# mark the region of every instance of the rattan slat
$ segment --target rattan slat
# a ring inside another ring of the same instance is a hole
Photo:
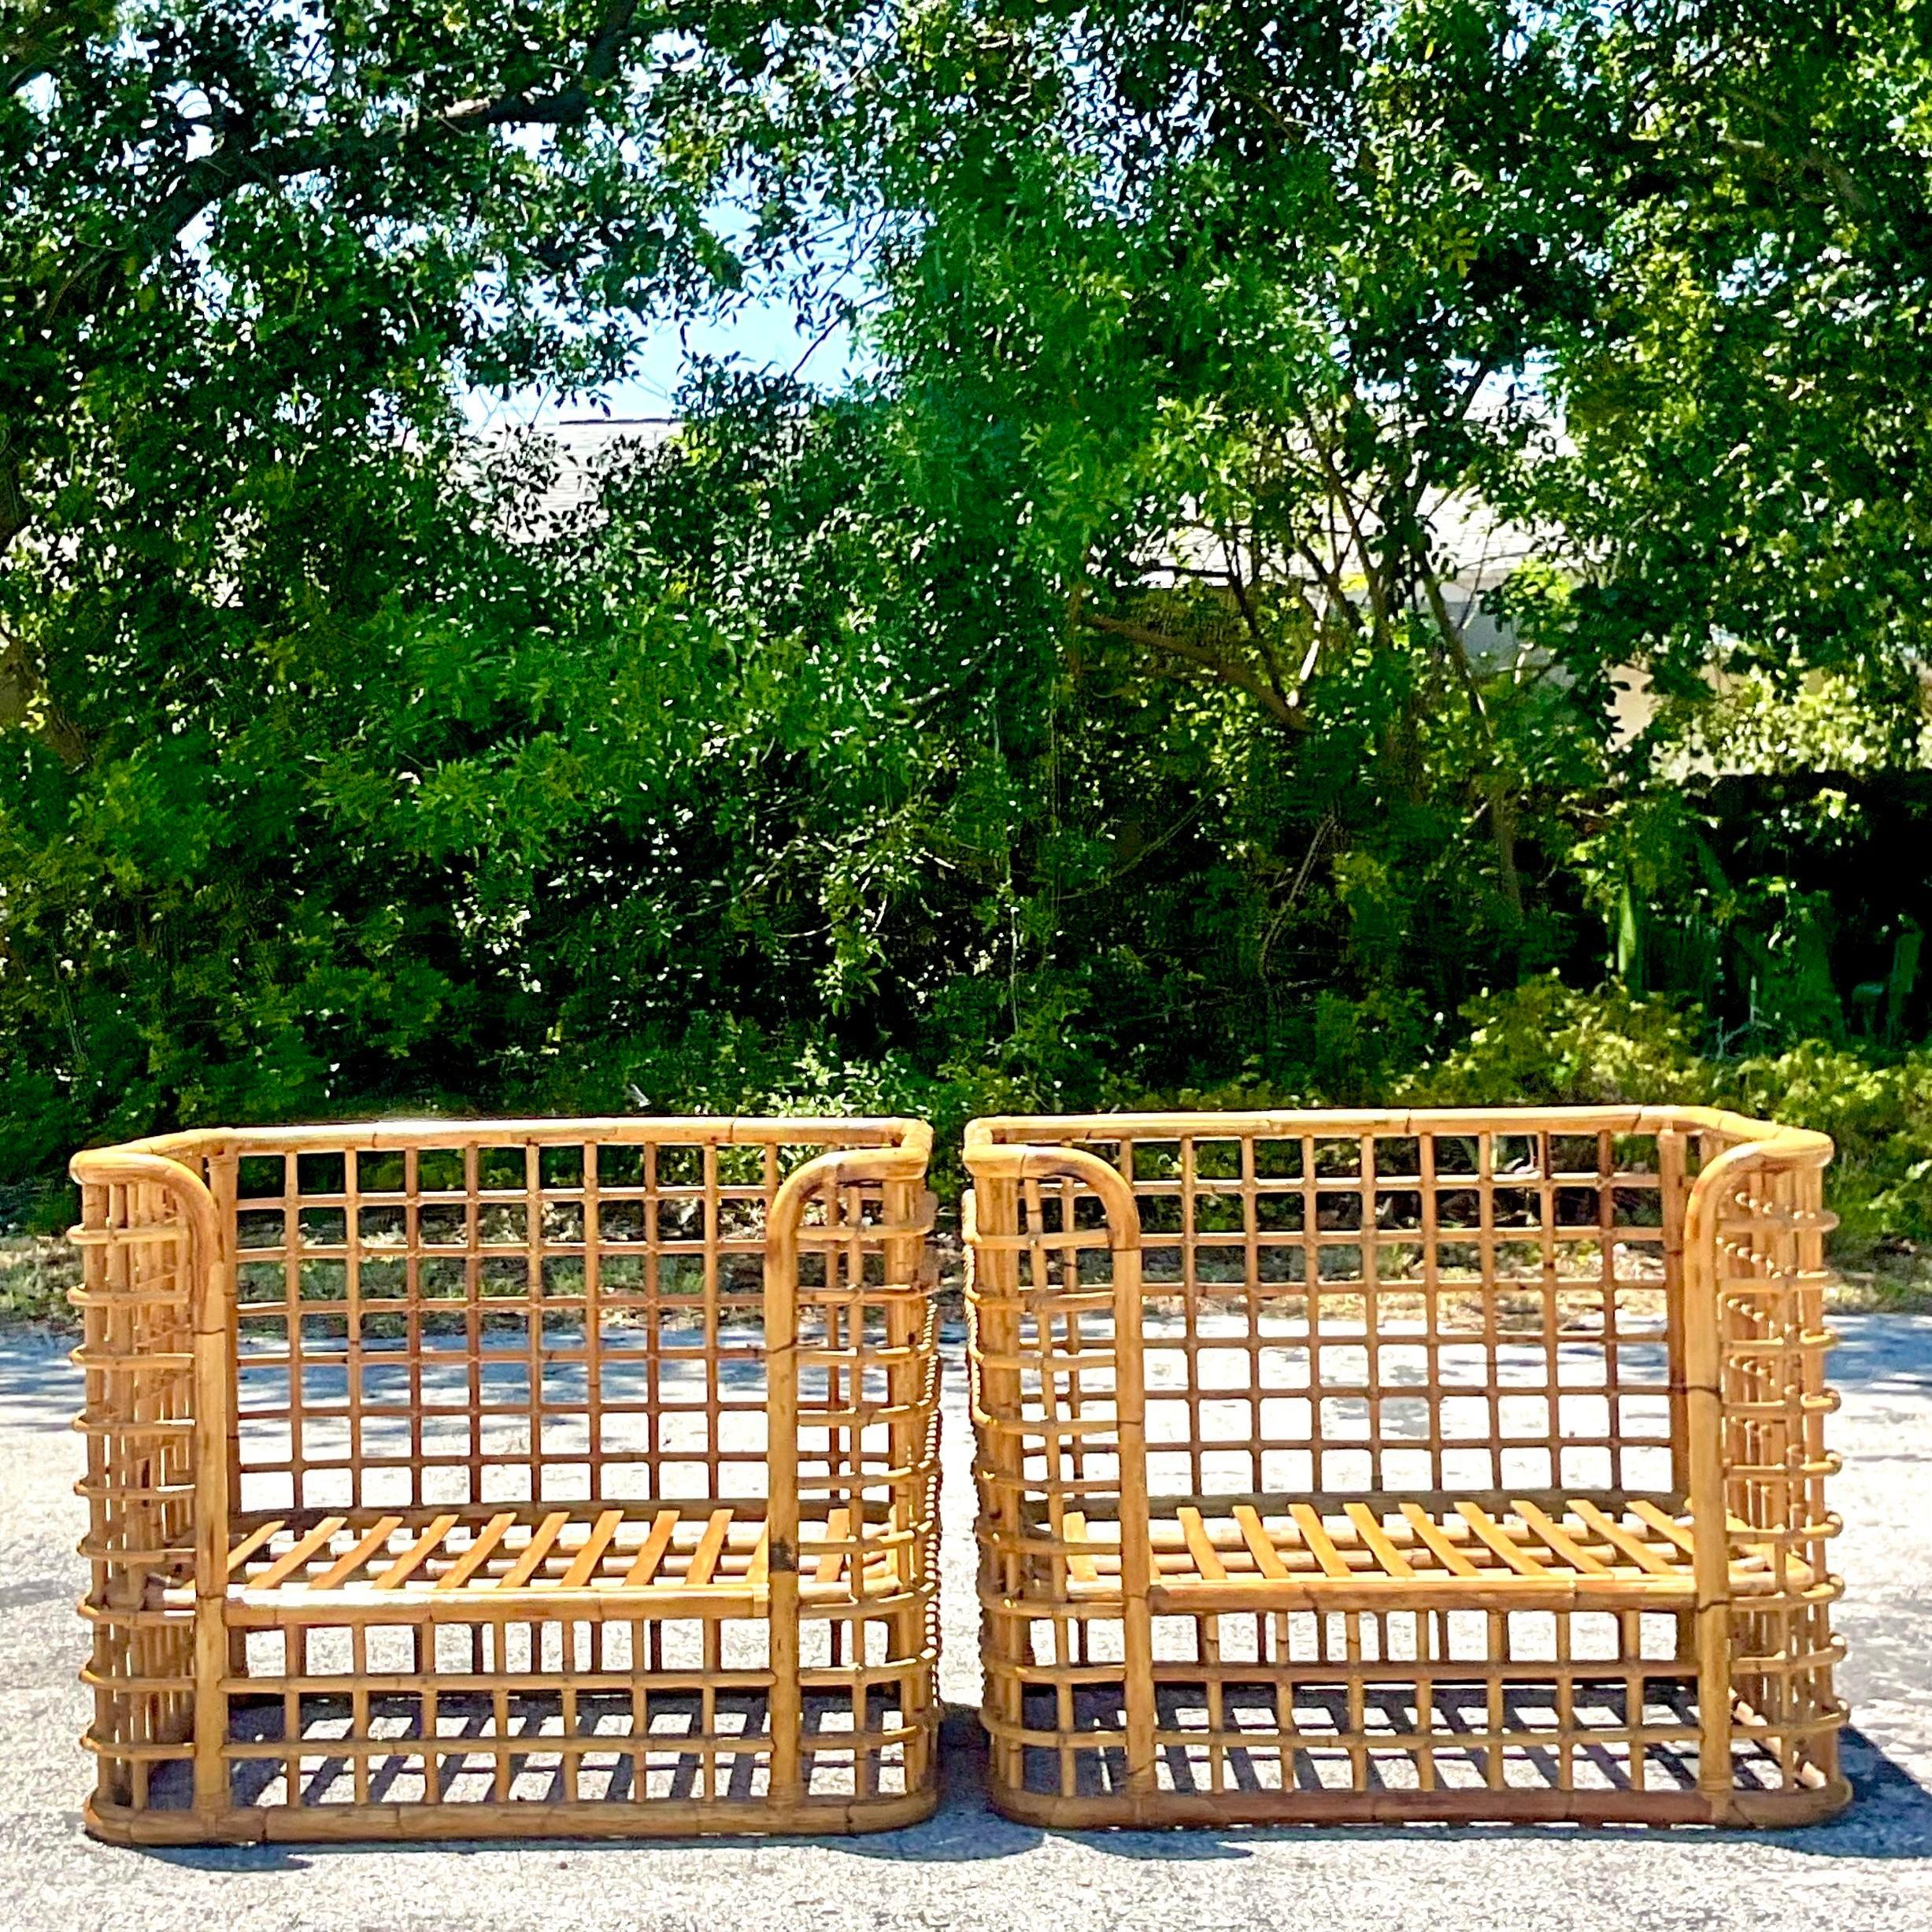
[[[1141,1114],[991,1119],[967,1129],[969,1354],[977,1427],[985,1722],[996,1804],[1029,1823],[1070,1827],[1382,1817],[1799,1823],[1844,1803],[1832,1668],[1823,1382],[1822,1138],[1697,1108],[1582,1108]]]
[[[255,1587],[271,1590],[301,1571],[316,1553],[326,1549],[335,1534],[342,1527],[344,1519],[339,1516],[326,1518],[298,1539],[289,1550],[273,1562],[254,1583]]]

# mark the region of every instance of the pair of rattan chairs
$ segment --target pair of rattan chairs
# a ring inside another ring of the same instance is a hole
[[[939,1736],[937,1509],[942,1319],[925,1125],[915,1121],[635,1118],[195,1131],[81,1155],[84,1405],[94,1833],[120,1841],[842,1831],[908,1826],[934,1807]],[[966,1340],[975,1445],[983,1707],[993,1803],[1014,1818],[1061,1826],[1435,1819],[1788,1823],[1842,1804],[1827,1551],[1822,1137],[1696,1108],[1476,1112],[1208,1114],[979,1120],[965,1134]]]

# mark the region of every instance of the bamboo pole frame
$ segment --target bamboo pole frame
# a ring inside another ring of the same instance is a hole
[[[1416,1819],[1785,1824],[1829,1815],[1850,1796],[1838,1765],[1829,1542],[1823,1263],[1824,1137],[1706,1108],[1591,1108],[1102,1116],[981,1120],[967,1128],[969,1361],[977,1443],[984,1703],[996,1805],[1046,1826]]]
[[[925,1249],[930,1129],[915,1120],[620,1120],[433,1122],[195,1132],[78,1155],[86,1405],[89,1662],[97,1782],[85,1818],[96,1836],[130,1842],[871,1830],[912,1823],[935,1801],[937,1333]]]

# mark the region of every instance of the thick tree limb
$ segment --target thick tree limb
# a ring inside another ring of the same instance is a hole
[[[117,266],[124,272],[131,261],[146,266],[205,213],[246,186],[274,186],[306,176],[423,154],[450,137],[502,128],[575,125],[590,116],[599,91],[615,77],[635,26],[639,0],[613,0],[568,83],[546,93],[526,90],[459,102],[373,131],[316,131],[281,140],[235,146],[225,142],[186,165],[133,238],[112,253]]]
[[[1769,173],[1786,166],[1815,172],[1829,182],[1852,213],[1869,213],[1873,198],[1847,165],[1819,142],[1808,139],[1810,130],[1796,124],[1792,117],[1774,107],[1760,95],[1721,81],[1715,83],[1715,91],[1739,112],[1757,115],[1803,146],[1794,150],[1782,153],[1768,144],[1720,131],[1717,137],[1719,145],[1742,158],[1764,167]]]
[[[1438,576],[1425,557],[1417,555],[1417,576],[1440,637],[1442,650],[1457,674],[1473,715],[1486,737],[1491,734],[1488,714],[1460,626],[1455,623],[1449,610]]]
[[[1279,724],[1300,732],[1309,727],[1307,718],[1267,681],[1247,666],[1224,657],[1202,646],[1169,635],[1143,624],[1076,607],[1074,620],[1086,627],[1134,642],[1151,650],[1177,657],[1204,668],[1253,698]]]
[[[1298,408],[1295,413],[1299,416],[1329,483],[1332,500],[1342,513],[1362,568],[1365,587],[1369,599],[1374,635],[1379,641],[1386,642],[1390,635],[1390,613],[1386,587],[1382,583],[1360,518],[1359,509],[1312,416]]]
[[[1220,531],[1226,572],[1225,579],[1254,646],[1262,660],[1269,686],[1286,708],[1294,709],[1299,698],[1298,685],[1293,693],[1285,687],[1277,655],[1262,624],[1245,581],[1246,567],[1241,556],[1238,541]]]
[[[1299,901],[1324,842],[1341,830],[1340,822],[1332,810],[1324,812],[1317,824],[1285,898],[1270,920],[1257,956],[1257,975],[1265,985],[1270,956],[1282,930]]]
[[[1482,784],[1490,809],[1492,834],[1505,898],[1519,915],[1523,908],[1516,854],[1516,809],[1497,755],[1494,731],[1460,628],[1449,614],[1438,575],[1424,556],[1418,557],[1418,575],[1445,653],[1456,671],[1473,716],[1490,754],[1490,769]]]
[[[0,556],[3,556],[13,541],[26,527],[30,520],[22,486],[21,463],[7,422],[0,417]]]
[[[1362,618],[1338,572],[1323,560],[1312,544],[1303,542],[1296,546],[1296,553],[1308,566],[1322,588],[1331,612],[1340,615],[1351,632],[1359,636],[1362,628]]]

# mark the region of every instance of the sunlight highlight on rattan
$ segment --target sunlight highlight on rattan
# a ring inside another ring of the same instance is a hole
[[[935,1802],[937,1355],[926,1242],[930,1130],[909,1120],[626,1120],[424,1123],[183,1134],[77,1157],[88,1532],[92,1831],[130,1841],[874,1830],[920,1819]]]
[[[1013,1817],[1061,1826],[1429,1819],[1792,1823],[1826,1816],[1849,1797],[1840,1771],[1826,1482],[1823,1286],[1823,1137],[1695,1108],[1150,1116],[983,1120],[968,1129],[970,1359],[977,1440],[984,1697],[995,1803]]]

